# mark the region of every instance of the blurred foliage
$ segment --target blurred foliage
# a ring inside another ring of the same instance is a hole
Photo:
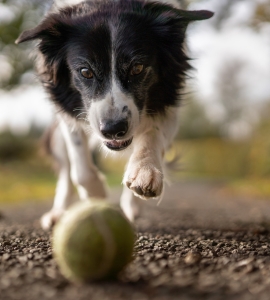
[[[203,136],[196,139],[186,139],[177,142],[176,147],[178,152],[182,153],[183,172],[184,170],[185,175],[193,177],[194,176],[216,178],[223,178],[227,179],[234,178],[266,178],[270,178],[270,106],[268,103],[264,108],[260,123],[258,125],[252,136],[247,139],[235,141],[228,139],[223,139],[217,136],[215,137],[209,137]]]
[[[242,178],[231,181],[228,182],[226,187],[227,188],[223,190],[228,194],[234,194],[249,197],[264,198],[262,199],[268,198],[269,200],[270,195],[270,191],[269,178],[259,178],[253,177],[255,178]]]
[[[1,164],[0,181],[0,203],[14,203],[22,201],[37,201],[49,199],[52,199],[54,196],[56,180],[56,177],[49,166],[50,165],[44,161],[46,161],[35,156],[30,159],[25,160],[9,161],[5,162],[5,164]]]
[[[54,196],[56,177],[52,169],[50,160],[42,154],[41,149],[40,139],[41,133],[39,129],[32,128],[27,136],[15,136],[8,132],[0,134],[0,203],[8,202],[10,203],[29,200],[38,200],[51,198]]]
[[[213,25],[216,29],[220,29],[223,25],[224,22],[230,17],[231,11],[235,5],[242,2],[242,3],[246,1],[247,0],[227,0],[225,1],[220,1],[220,6],[221,6],[219,10],[215,12],[215,17],[211,19],[212,27]],[[255,11],[253,18],[250,19],[250,26],[259,27],[261,23],[270,21],[270,1],[268,0],[262,0],[260,1],[254,1]],[[187,5],[193,3],[207,1],[203,0],[186,0]]]
[[[29,157],[35,153],[35,144],[33,140],[23,136],[15,136],[9,133],[10,132],[5,132],[0,135],[0,162],[4,163],[8,161],[15,160],[25,159]]]
[[[204,106],[195,99],[191,98],[183,105],[182,110],[180,116],[180,122],[179,131],[176,139],[192,139],[203,138],[216,137],[220,136],[219,128],[214,124],[209,119],[206,115]]]
[[[248,166],[247,163],[249,152],[249,143],[239,143],[228,140],[224,140],[217,138],[201,139],[183,141],[176,144],[177,152],[181,153],[182,173],[185,177],[191,177],[223,179],[242,177],[248,173],[249,164]]]
[[[266,2],[258,3],[257,5],[255,13],[255,17],[252,21],[252,25],[256,27],[260,27],[260,24],[266,22],[270,22],[270,1],[264,1]]]
[[[42,1],[40,0],[0,0],[0,62],[1,66],[0,73],[0,88],[5,89],[10,89],[21,83],[33,83],[34,76],[31,76],[33,68],[33,57],[29,57],[32,55],[32,47],[29,47],[29,44],[16,45],[15,41],[23,30],[35,27],[38,23],[44,10],[44,5],[41,5]]]

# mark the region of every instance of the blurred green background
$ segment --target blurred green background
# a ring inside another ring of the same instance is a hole
[[[263,197],[270,197],[270,4],[268,0],[200,0],[196,1],[182,1],[183,7],[191,9],[209,9],[215,11],[215,17],[205,23],[190,25],[187,42],[195,69],[188,81],[186,96],[182,103],[181,121],[176,141],[167,155],[169,160],[176,153],[180,154],[180,171],[174,172],[173,180],[203,180],[223,182],[228,192]],[[14,42],[21,31],[35,26],[50,4],[50,1],[0,0],[0,202],[37,201],[53,198],[56,181],[56,175],[53,170],[52,163],[42,150],[42,136],[52,117],[51,108],[36,78],[33,68],[33,44],[14,45]],[[100,168],[107,175],[109,186],[120,186],[125,162],[116,158],[104,157],[98,152],[96,157]]]

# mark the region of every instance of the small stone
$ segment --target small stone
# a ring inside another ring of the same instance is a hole
[[[5,261],[9,260],[11,258],[10,254],[6,253],[4,253],[2,257],[2,260]]]
[[[189,251],[184,260],[186,264],[195,264],[200,262],[202,258],[201,254],[199,252],[195,251]]]
[[[34,254],[30,253],[27,255],[28,259],[31,259],[29,260],[33,259],[33,255]]]
[[[28,260],[27,256],[19,256],[18,258],[19,262],[24,264],[24,262],[25,264]]]

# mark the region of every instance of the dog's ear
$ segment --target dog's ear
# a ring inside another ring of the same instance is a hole
[[[179,10],[175,10],[180,21],[181,20],[187,22],[195,21],[199,21],[209,19],[214,15],[214,13],[210,11],[206,10],[191,11],[183,10],[177,9]]]
[[[50,23],[47,19],[44,21],[36,27],[32,29],[23,31],[20,35],[16,40],[15,43],[18,44],[29,41],[37,39],[49,38],[49,37],[53,38],[54,35],[57,35],[57,33],[55,29],[54,28],[53,24],[50,24]]]
[[[55,14],[51,14],[35,28],[23,32],[16,41],[16,44],[37,39],[39,40],[38,48],[42,54],[37,53],[37,69],[40,79],[51,95],[51,99],[61,108],[68,112],[70,115],[74,115],[74,110],[80,100],[80,96],[77,91],[72,88],[70,82],[70,73],[66,63],[65,57],[66,46],[70,37],[73,33],[72,25],[69,20],[65,15]]]
[[[61,39],[62,39],[66,32],[70,27],[68,23],[64,20],[66,19],[60,17],[60,15],[56,14],[52,14],[41,22],[38,26],[32,29],[22,32],[15,42],[17,44],[28,41],[36,39],[38,39],[50,41],[55,41]]]
[[[211,18],[214,14],[213,12],[206,10],[191,11],[178,9],[174,8],[169,5],[156,3],[149,3],[144,6],[144,8],[149,12],[155,16],[161,21],[170,23],[175,22],[179,24],[182,24],[183,28],[186,28],[189,22],[193,21],[197,21],[204,20]]]
[[[51,73],[50,74],[51,79],[56,79],[56,71],[57,67],[61,64],[63,60],[66,42],[70,35],[72,31],[71,26],[68,22],[68,18],[65,18],[65,15],[61,16],[60,14],[51,14],[46,18],[36,27],[32,29],[24,31],[18,38],[15,42],[16,44],[37,39],[40,40],[38,48],[43,55],[44,62],[47,69],[47,73]]]
[[[32,29],[24,31],[18,38],[15,42],[16,44],[37,39],[40,40],[38,47],[41,52],[45,55],[46,61],[50,63],[59,55],[66,44],[68,38],[72,32],[71,27],[66,18],[61,16],[57,14],[52,14],[41,22],[38,26]]]
[[[69,74],[64,60],[65,56],[66,47],[67,40],[72,33],[72,27],[65,15],[55,14],[51,14],[46,18],[36,27],[32,29],[25,31],[20,35],[16,41],[16,44],[37,39],[39,40],[38,48],[42,54],[42,57],[37,61],[41,64],[38,68],[40,75],[41,80],[45,85],[52,84],[57,84],[61,79],[62,81],[68,76],[64,76],[63,74]],[[63,72],[62,76],[58,76],[60,72]]]
[[[38,38],[41,30],[40,31],[40,26],[38,26],[34,28],[29,30],[23,31],[17,39],[16,38],[15,44],[19,44],[23,42],[33,40]]]

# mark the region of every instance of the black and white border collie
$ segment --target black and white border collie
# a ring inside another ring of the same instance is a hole
[[[95,136],[106,151],[112,152],[129,151],[129,158],[123,180],[124,188],[120,203],[127,217],[132,221],[137,213],[136,196],[143,199],[158,198],[162,195],[164,176],[164,156],[166,149],[170,146],[178,127],[179,105],[186,75],[190,68],[184,46],[186,26],[192,21],[208,19],[214,14],[208,11],[187,11],[179,9],[175,4],[170,5],[165,3],[140,0],[105,0],[103,1],[85,1],[75,5],[52,9],[36,28],[23,32],[18,39],[17,43],[38,39],[37,70],[42,83],[56,107],[58,124],[52,135],[52,150],[60,165],[59,175],[53,208],[43,216],[41,221],[43,228],[50,228],[64,212],[75,185],[81,200],[106,197],[107,192],[101,175],[93,163],[89,148],[89,140]]]

